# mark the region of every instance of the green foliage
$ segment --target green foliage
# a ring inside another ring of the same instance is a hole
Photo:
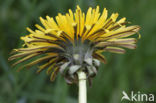
[[[21,46],[22,42],[19,38],[24,35],[28,33],[25,28],[28,26],[34,28],[33,24],[39,23],[39,16],[45,17],[47,15],[54,17],[59,12],[63,13],[67,12],[70,7],[73,11],[78,3],[85,12],[89,6],[95,7],[96,5],[100,5],[101,11],[105,6],[109,11],[109,15],[113,12],[118,12],[120,15],[120,17],[127,17],[127,20],[132,22],[132,24],[136,24],[141,26],[142,28],[140,32],[142,37],[138,42],[138,48],[135,50],[127,50],[127,53],[123,55],[105,53],[108,63],[104,65],[103,63],[99,69],[98,75],[94,78],[92,87],[88,89],[88,103],[121,103],[122,91],[124,90],[129,93],[132,91],[139,91],[143,93],[151,93],[156,94],[156,54],[156,46],[155,48],[156,40],[156,19],[156,5],[156,0],[1,0],[0,3],[0,103],[77,103],[77,93],[78,89],[76,85],[67,85],[64,80],[60,75],[57,77],[55,82],[51,83],[48,76],[43,72],[38,75],[35,73],[36,67],[35,67],[30,70],[23,70],[20,72],[16,72],[17,68],[11,69],[10,62],[6,61],[9,56],[9,52],[14,48],[17,48]]]

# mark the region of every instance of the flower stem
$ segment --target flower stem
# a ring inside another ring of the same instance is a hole
[[[79,85],[79,102],[77,103],[87,103],[87,95],[86,82],[86,73],[82,71],[78,71],[77,75],[78,73]]]

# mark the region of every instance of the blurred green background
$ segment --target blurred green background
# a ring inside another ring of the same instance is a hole
[[[23,70],[20,72],[16,72],[16,68],[11,68],[10,65],[11,63],[7,61],[8,56],[9,58],[9,53],[13,48],[17,48],[21,46],[23,42],[18,38],[29,33],[24,29],[28,26],[34,29],[34,24],[39,23],[40,25],[39,18],[40,16],[44,17],[48,15],[53,17],[57,15],[58,12],[64,13],[68,12],[69,7],[74,11],[78,3],[85,13],[89,6],[95,7],[95,6],[100,4],[101,12],[105,6],[109,10],[109,14],[116,12],[120,13],[120,17],[127,17],[127,20],[132,22],[132,24],[136,24],[141,26],[141,30],[140,32],[142,36],[138,43],[138,48],[135,50],[127,50],[127,53],[123,55],[105,53],[108,63],[106,64],[101,64],[98,74],[93,81],[93,85],[90,89],[88,86],[88,103],[125,103],[129,101],[121,101],[122,93],[123,90],[130,94],[131,91],[145,93],[151,93],[156,94],[156,0],[78,0],[15,0],[0,0],[0,103],[77,103],[77,93],[78,89],[76,85],[67,85],[64,80],[59,74],[55,82],[50,82],[48,77],[44,71],[38,75],[35,73],[36,67],[35,67],[30,70]],[[144,102],[135,102],[138,103],[146,103]]]

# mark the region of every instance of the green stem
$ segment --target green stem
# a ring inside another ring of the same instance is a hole
[[[86,73],[82,71],[78,71],[77,75],[78,73],[79,85],[79,102],[77,103],[87,103],[87,93],[86,80]]]

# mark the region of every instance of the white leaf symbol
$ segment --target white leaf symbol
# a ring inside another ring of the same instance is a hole
[[[122,101],[124,99],[126,99],[130,101],[130,99],[125,91],[122,92],[123,96],[121,100]]]

